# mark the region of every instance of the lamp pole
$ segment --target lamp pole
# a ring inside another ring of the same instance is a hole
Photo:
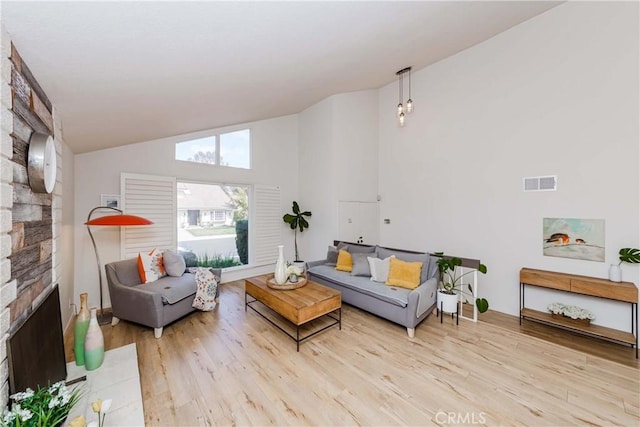
[[[112,312],[108,315],[104,315],[103,302],[103,286],[101,270],[100,266],[101,266],[98,249],[97,248],[94,237],[91,231],[91,226],[87,224],[87,228],[92,242],[96,257],[99,280],[100,311],[97,317],[98,323],[102,325],[110,323],[112,318]],[[109,209],[118,212],[122,215],[123,211],[116,208],[105,206],[100,206],[92,209],[89,213],[87,219],[87,223],[91,221],[92,214],[96,211],[99,210]]]

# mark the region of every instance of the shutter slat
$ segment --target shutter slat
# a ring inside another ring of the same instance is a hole
[[[122,205],[126,213],[141,216],[153,221],[154,225],[139,227],[122,227],[122,233],[121,254],[124,259],[135,257],[139,252],[148,251],[154,248],[163,249],[175,249],[177,245],[176,226],[177,222],[176,197],[176,179],[172,177],[150,176],[122,173],[121,177]]]
[[[255,247],[253,251],[253,264],[257,266],[275,263],[277,256],[277,251],[276,247],[282,243],[280,230],[282,226],[281,221],[281,199],[279,187],[259,186],[254,186],[255,210],[253,218],[255,223],[254,232],[254,237]]]

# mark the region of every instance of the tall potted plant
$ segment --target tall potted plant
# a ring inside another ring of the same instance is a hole
[[[283,221],[289,225],[294,232],[295,262],[298,263],[305,263],[299,257],[297,242],[297,235],[298,229],[301,233],[310,226],[305,217],[311,217],[312,213],[309,211],[301,211],[297,202],[293,200],[292,207],[293,214],[285,214],[283,217]]]
[[[472,269],[462,274],[458,275],[456,272],[457,267],[461,266],[462,262],[460,258],[454,257],[445,257],[443,253],[435,253],[440,257],[437,262],[440,274],[440,288],[438,291],[437,300],[438,310],[441,307],[440,302],[444,302],[443,311],[450,313],[455,312],[459,294],[475,297],[470,283],[466,285],[462,283],[462,278],[467,275],[473,273],[477,269]],[[484,298],[476,298],[475,303],[480,313],[486,312],[489,307],[488,301]],[[479,264],[477,271],[486,275],[487,267],[483,264]]]

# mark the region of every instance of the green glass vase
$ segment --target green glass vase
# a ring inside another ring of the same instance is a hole
[[[75,322],[74,331],[74,352],[76,365],[81,366],[85,364],[84,357],[84,342],[90,321],[90,314],[87,308],[87,293],[82,293],[80,296],[80,309]]]

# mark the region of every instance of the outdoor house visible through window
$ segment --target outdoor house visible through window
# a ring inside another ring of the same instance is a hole
[[[215,134],[210,136],[177,143],[175,145],[175,160],[247,169],[251,168],[251,140],[250,129],[241,130],[227,133]]]
[[[181,251],[188,252],[197,262],[197,266],[226,268],[248,264],[249,243],[248,238],[249,198],[249,188],[245,186],[233,185],[201,184],[199,183],[177,182],[177,226],[178,246]]]

